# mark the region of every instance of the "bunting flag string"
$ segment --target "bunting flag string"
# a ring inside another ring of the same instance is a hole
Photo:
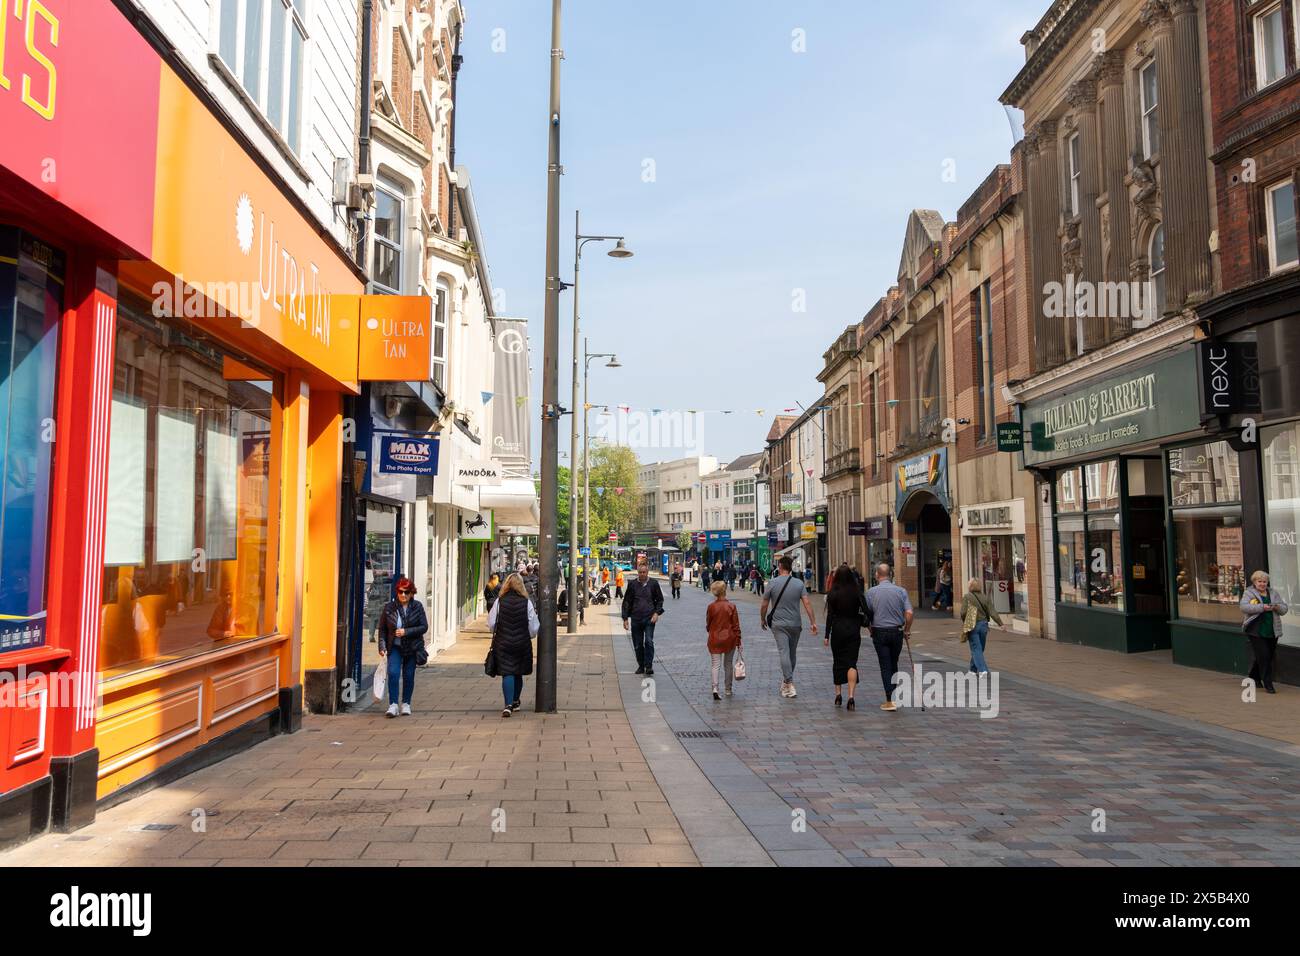
[[[731,415],[751,411],[761,417],[771,414],[801,414],[805,411],[813,412],[866,407],[870,404],[866,402],[839,402],[813,405],[806,409],[796,408],[785,408],[773,413],[766,409],[700,409],[696,408],[678,409],[668,409],[659,407],[647,408],[623,404],[613,405],[593,403],[584,403],[584,408],[589,411],[596,410],[600,416],[609,416],[613,414],[613,408],[624,414],[635,412],[646,412],[654,416],[666,414],[687,414],[691,415],[708,414]],[[886,400],[882,403],[892,410],[902,405],[918,404],[922,406],[923,410],[928,411],[937,400],[935,396],[921,396],[915,398]]]

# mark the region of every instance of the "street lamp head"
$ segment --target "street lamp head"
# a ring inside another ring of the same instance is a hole
[[[616,246],[607,253],[609,257],[618,258],[627,258],[633,256],[633,252],[625,247],[624,240],[620,239],[616,242]]]
[[[611,356],[610,361],[606,363],[606,367],[611,368],[618,368],[622,367],[616,356]]]

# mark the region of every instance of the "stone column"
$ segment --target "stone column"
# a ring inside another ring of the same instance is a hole
[[[1059,240],[1060,198],[1060,175],[1056,121],[1048,120],[1036,124],[1025,137],[1030,267],[1030,297],[1034,332],[1034,371],[1042,371],[1063,363],[1068,358],[1065,334],[1068,318],[1046,317],[1044,309],[1049,283],[1062,283],[1063,272]]]
[[[1123,82],[1124,76],[1124,58],[1118,51],[1106,51],[1095,58],[1092,74],[1099,91],[1099,120],[1102,179],[1101,185],[1106,201],[1105,229],[1106,245],[1103,274],[1106,282],[1129,282],[1129,265],[1133,258],[1131,235],[1129,191],[1125,183],[1129,168],[1128,126]],[[1126,335],[1131,329],[1131,316],[1111,316],[1106,319],[1107,339]]]
[[[1081,244],[1081,272],[1075,278],[1093,284],[1094,293],[1102,277],[1102,241],[1100,215],[1097,203],[1101,188],[1097,117],[1097,86],[1092,80],[1081,80],[1067,90],[1067,101],[1072,109],[1079,138],[1080,170],[1079,199],[1079,236]],[[1081,346],[1084,351],[1100,347],[1106,340],[1105,321],[1098,316],[1103,310],[1094,295],[1094,306],[1089,315],[1082,316],[1083,340]]]
[[[1141,17],[1153,31],[1158,85],[1158,123],[1160,131],[1160,181],[1165,242],[1167,309],[1181,309],[1208,295],[1212,287],[1209,249],[1210,219],[1205,138],[1202,108],[1197,0],[1148,0]]]

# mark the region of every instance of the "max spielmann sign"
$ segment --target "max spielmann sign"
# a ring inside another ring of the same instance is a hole
[[[1189,349],[1166,358],[1142,365],[1068,393],[1028,404],[1022,418],[1032,436],[1025,448],[1025,464],[1032,465],[1088,455],[1195,430],[1200,424],[1198,403],[1196,399],[1197,365],[1195,352]]]

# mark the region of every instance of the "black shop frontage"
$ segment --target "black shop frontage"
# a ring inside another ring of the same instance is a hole
[[[1210,336],[1201,346],[1201,412],[1209,431],[1240,449],[1243,478],[1243,529],[1246,584],[1254,570],[1266,570],[1272,587],[1291,605],[1278,640],[1275,681],[1300,685],[1300,275],[1293,270],[1216,298],[1197,310]],[[1250,652],[1242,646],[1231,667],[1220,667],[1244,674],[1250,666]]]

